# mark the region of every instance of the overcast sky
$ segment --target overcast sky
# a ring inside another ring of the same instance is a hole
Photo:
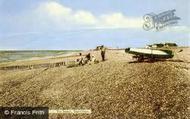
[[[129,47],[143,47],[148,44],[166,42],[175,42],[182,46],[190,46],[190,0],[156,0],[158,1],[150,0],[80,0],[0,0],[0,50],[11,49],[16,49],[20,50],[25,49],[71,49],[85,49],[94,48],[95,46],[103,44],[110,47],[118,47],[122,48]],[[175,15],[181,18],[176,26],[167,27],[161,31],[157,31],[153,29],[149,31],[145,31],[142,26],[144,22],[143,18],[144,14],[153,13],[157,14],[172,9],[176,10]]]

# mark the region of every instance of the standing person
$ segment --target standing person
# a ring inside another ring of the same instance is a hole
[[[86,58],[89,62],[91,59],[91,54],[89,52],[86,56]]]
[[[105,61],[105,55],[106,49],[103,44],[100,49],[101,51],[102,62],[103,61]]]

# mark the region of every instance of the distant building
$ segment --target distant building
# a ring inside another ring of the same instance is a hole
[[[177,44],[175,43],[166,43],[162,44],[164,43],[161,43],[157,44],[147,45],[146,48],[156,48],[169,47],[177,47]]]
[[[165,47],[176,47],[179,46],[175,43],[165,43]]]
[[[147,48],[159,48],[164,47],[164,44],[161,43],[157,44],[147,45]]]
[[[164,47],[164,44],[160,43],[158,44],[153,44],[152,47],[155,48],[159,48]]]
[[[102,46],[106,48],[105,46],[101,45],[100,46],[96,46],[96,49],[94,50],[100,50]]]
[[[100,50],[101,48],[101,46],[96,46],[95,50]]]

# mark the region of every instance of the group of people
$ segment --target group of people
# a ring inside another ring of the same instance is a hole
[[[78,64],[79,65],[92,64],[98,63],[99,62],[93,55],[92,57],[90,53],[88,53],[84,58],[82,57],[76,60],[76,61]]]
[[[98,60],[93,56],[89,53],[86,55],[84,56],[86,57],[82,57],[76,60],[77,64],[80,65],[90,64],[94,64],[99,63],[99,60]],[[106,48],[102,45],[100,48],[102,61],[105,61],[105,56]],[[80,56],[83,56],[81,55],[83,54],[79,53]]]

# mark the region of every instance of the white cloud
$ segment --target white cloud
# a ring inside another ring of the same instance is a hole
[[[62,5],[55,2],[47,2],[43,4],[39,7],[42,7],[42,10],[44,7],[44,10],[48,10],[47,11],[50,15],[57,16],[58,17],[63,15],[68,16],[71,14],[72,10],[70,8],[66,7],[65,7]]]
[[[143,23],[141,18],[128,18],[121,13],[112,13],[114,14],[106,15],[102,15],[100,21],[102,26],[117,28],[140,28],[138,27],[142,28],[142,25]]]
[[[76,21],[76,22],[84,24],[96,24],[97,22],[97,18],[96,20],[95,16],[93,16],[90,12],[84,11],[78,11],[73,15],[75,16],[73,16]]]
[[[56,24],[60,27],[66,27],[64,26],[71,27],[80,27],[78,26],[85,28],[102,28],[100,29],[107,28],[142,28],[143,21],[142,18],[133,18],[127,17],[121,13],[103,14],[99,16],[96,16],[91,13],[91,12],[83,10],[74,10],[59,3],[53,1],[49,1],[49,2],[42,3],[37,9],[38,13],[44,13],[41,15],[47,15],[49,20],[53,21],[55,25]]]

